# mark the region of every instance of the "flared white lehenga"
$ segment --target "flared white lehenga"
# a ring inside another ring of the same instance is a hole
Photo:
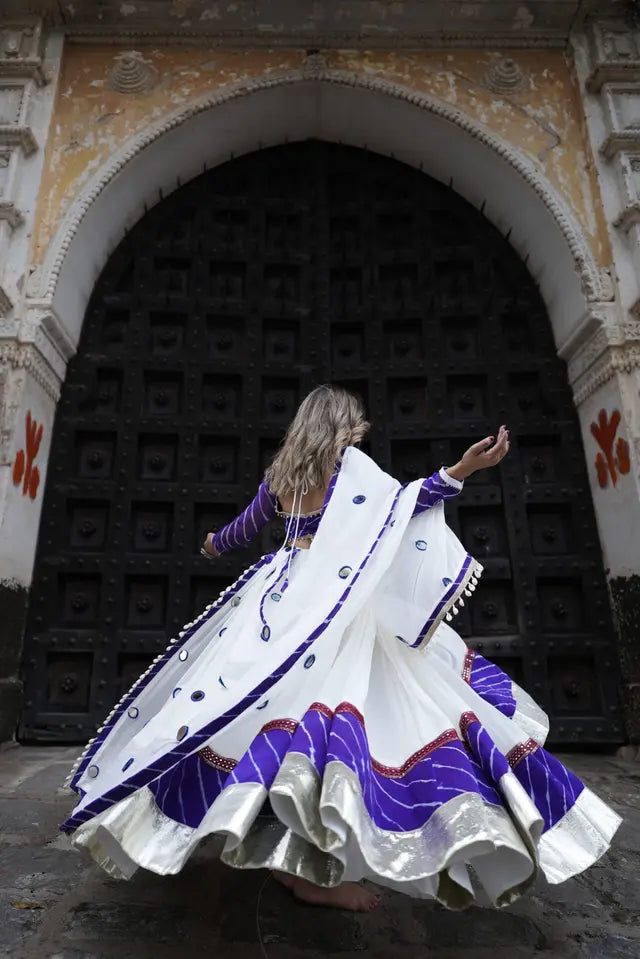
[[[442,505],[411,517],[421,481],[402,487],[357,449],[348,448],[328,493],[325,511],[311,548],[266,555],[180,634],[120,703],[81,758],[71,781],[80,798],[63,828],[111,874],[128,879],[139,866],[163,874],[177,874],[203,837],[216,832],[226,837],[221,859],[233,867],[279,869],[325,886],[365,878],[416,897],[434,897],[453,909],[472,903],[480,883],[492,903],[507,904],[528,888],[540,869],[550,882],[560,882],[588,867],[606,851],[621,819],[544,748],[547,717],[505,673],[469,649],[449,625],[461,603],[470,601],[481,569],[445,525]],[[273,816],[261,815],[268,798]]]

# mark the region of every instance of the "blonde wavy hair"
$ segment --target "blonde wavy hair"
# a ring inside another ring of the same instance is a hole
[[[295,491],[302,492],[314,488],[321,488],[326,485],[341,451],[344,447],[358,444],[370,428],[360,399],[341,387],[322,385],[311,391],[301,403],[286,433],[281,446],[265,473],[265,478],[271,492],[277,496]]]

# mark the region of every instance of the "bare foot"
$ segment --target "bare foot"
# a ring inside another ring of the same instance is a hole
[[[349,882],[344,882],[337,886],[328,888],[316,885],[307,880],[284,873],[273,871],[273,878],[292,892],[297,899],[311,904],[337,908],[353,911],[370,911],[378,905],[381,898],[379,894],[372,893],[357,883]]]

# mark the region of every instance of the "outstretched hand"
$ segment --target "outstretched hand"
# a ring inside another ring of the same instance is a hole
[[[509,433],[505,426],[500,426],[497,437],[488,437],[471,446],[455,466],[447,468],[447,473],[455,479],[462,481],[478,470],[495,466],[505,457],[510,448]]]
[[[201,552],[202,555],[205,555],[212,559],[216,558],[220,555],[213,546],[214,533],[208,533],[205,539]]]

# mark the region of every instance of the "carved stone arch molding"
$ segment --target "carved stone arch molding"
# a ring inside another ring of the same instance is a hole
[[[415,166],[451,187],[481,210],[506,235],[527,264],[545,299],[558,347],[579,345],[600,321],[592,305],[613,299],[609,275],[598,268],[585,235],[568,205],[535,165],[513,147],[454,106],[398,84],[360,74],[329,70],[314,61],[309,68],[266,75],[227,86],[188,104],[133,137],[94,174],[71,205],[49,247],[43,265],[31,278],[29,300],[41,315],[48,311],[65,342],[78,343],[85,308],[96,280],[111,251],[149,207],[199,173],[239,155],[284,142],[316,138],[367,148]]]

